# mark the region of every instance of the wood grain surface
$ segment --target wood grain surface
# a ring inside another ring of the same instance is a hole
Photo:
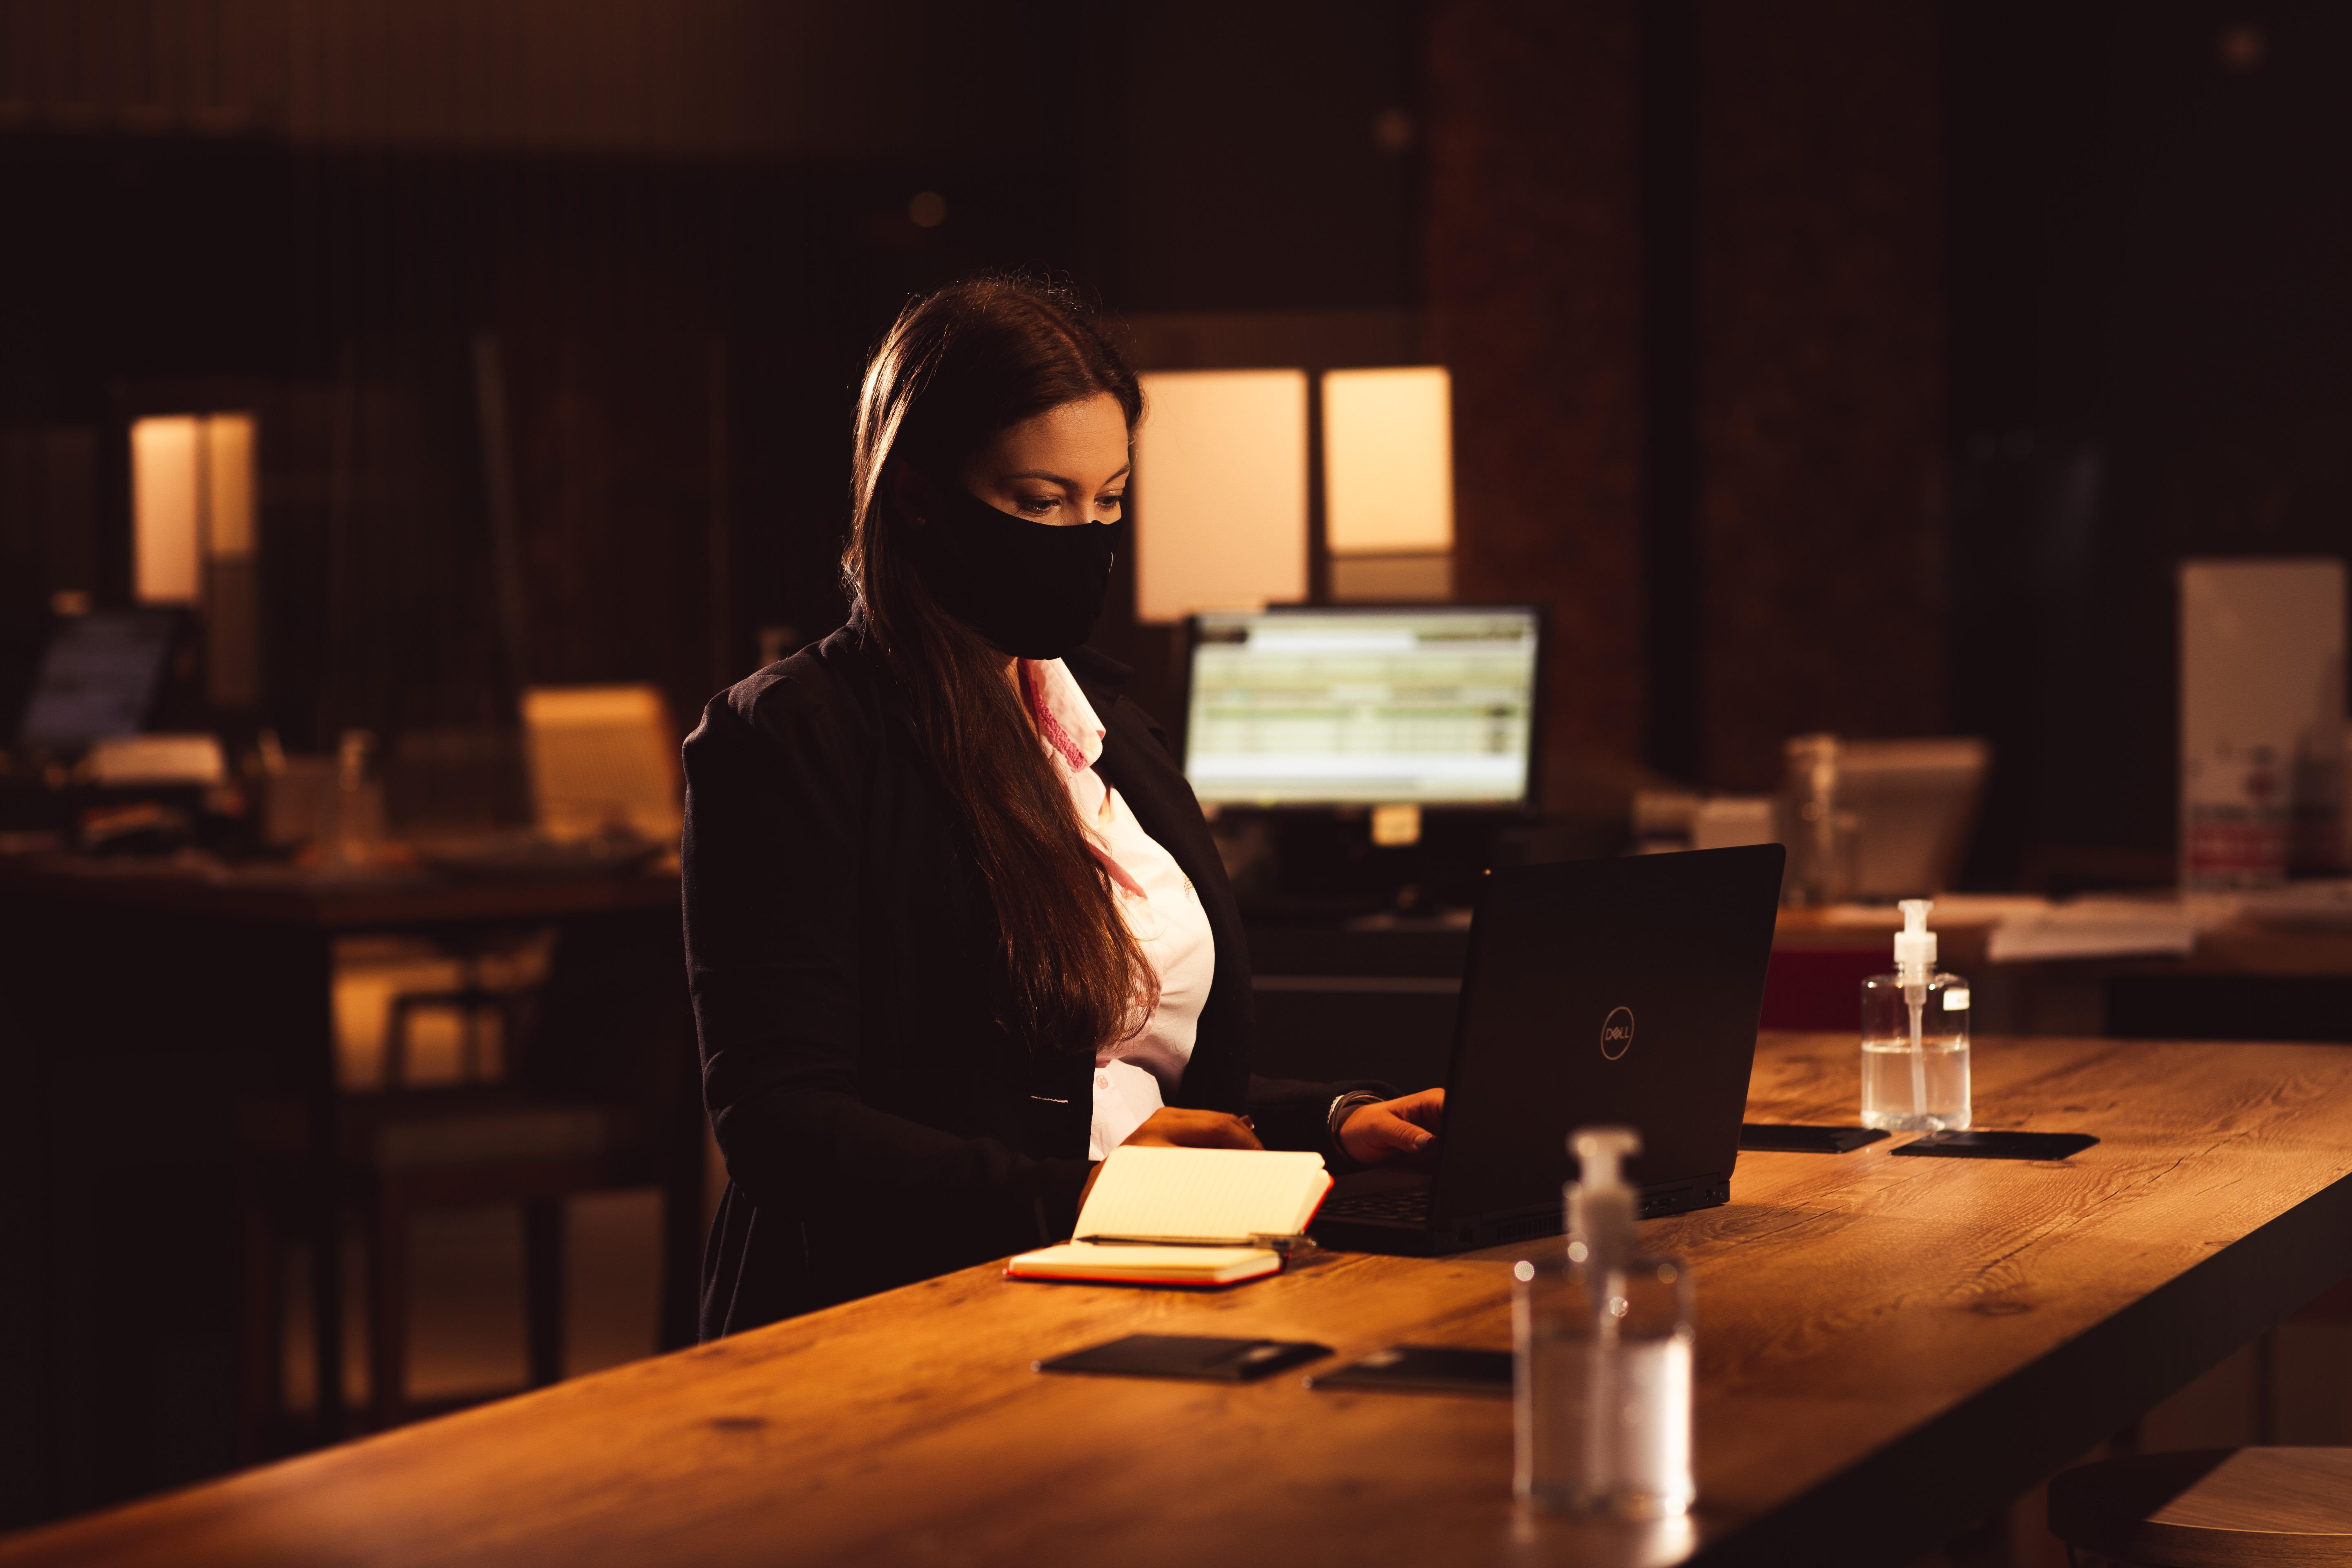
[[[2253,1447],[2132,1456],[2081,1467],[2053,1481],[2050,1496],[2050,1528],[2071,1546],[2155,1568],[2317,1568],[2352,1564],[2352,1448]]]
[[[1139,1331],[1318,1339],[1349,1356],[1394,1341],[1507,1346],[1510,1260],[1526,1247],[1432,1261],[1330,1254],[1284,1277],[1215,1294],[1013,1282],[982,1267],[493,1405],[0,1542],[0,1564],[545,1563],[549,1564],[1363,1563],[1904,1563],[2055,1470],[2352,1268],[2352,1050],[2316,1047],[1984,1040],[1977,1051],[1978,1125],[2095,1132],[2104,1142],[2063,1164],[1888,1159],[1886,1142],[1849,1155],[1744,1154],[1728,1205],[1643,1226],[1648,1244],[1695,1261],[1699,1314],[1698,1514],[1654,1528],[1527,1517],[1509,1500],[1510,1407],[1486,1398],[1308,1392],[1297,1373],[1246,1386],[1044,1376],[1031,1362]],[[1752,1081],[1751,1120],[1850,1122],[1858,1086],[1851,1037],[1766,1037]]]

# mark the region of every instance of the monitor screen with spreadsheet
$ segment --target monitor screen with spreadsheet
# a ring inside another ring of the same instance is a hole
[[[1410,803],[1431,806],[1514,807],[1528,804],[1532,787],[1542,618],[1533,606],[1404,605],[1356,608],[1310,607],[1201,614],[1192,619],[1184,771],[1203,804],[1294,805]]]

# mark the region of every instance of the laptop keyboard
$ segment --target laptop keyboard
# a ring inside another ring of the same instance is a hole
[[[1323,1204],[1317,1217],[1347,1220],[1369,1220],[1424,1226],[1428,1219],[1430,1187],[1414,1187],[1398,1191],[1335,1197]]]

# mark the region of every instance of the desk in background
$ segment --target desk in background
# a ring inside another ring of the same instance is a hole
[[[2077,928],[2061,905],[2053,918],[2024,911],[2025,931],[2003,931],[1997,910],[2009,900],[1962,896],[1936,912],[1941,966],[1968,975],[1977,994],[1978,1032],[2352,1042],[2352,923],[2325,925],[2267,920],[2222,896],[2184,901],[2160,897],[2087,900],[2071,910],[2095,917]],[[1890,908],[1843,907],[1783,911],[1775,938],[1774,969],[1765,1007],[1767,1026],[1843,1027],[1862,976],[1888,969],[1896,915]],[[2110,922],[2098,918],[2102,910],[2133,917]]]
[[[460,938],[486,928],[553,926],[561,933],[543,1033],[644,1081],[647,1113],[667,1119],[676,1147],[665,1198],[664,1343],[690,1342],[700,1238],[701,1113],[686,1003],[676,875],[450,880],[418,871],[352,872],[0,858],[0,1522],[23,1522],[215,1474],[253,1458],[257,1373],[269,1352],[246,1310],[255,1247],[239,1217],[252,1212],[243,1131],[256,1108],[287,1103],[302,1110],[316,1204],[310,1245],[318,1425],[330,1436],[341,1431],[343,1288],[339,1215],[332,950],[340,937],[389,931]]]
[[[1697,1513],[1689,1531],[1519,1517],[1509,1500],[1511,1407],[1499,1399],[1309,1393],[1294,1374],[1247,1386],[1040,1376],[1030,1362],[1139,1330],[1317,1339],[1348,1357],[1398,1340],[1507,1346],[1511,1248],[1437,1261],[1331,1255],[1279,1279],[1213,1294],[1018,1283],[980,1268],[0,1544],[0,1568],[293,1563],[769,1564],[801,1563],[1908,1563],[2065,1465],[2352,1268],[2352,1053],[2328,1047],[2038,1040],[1980,1046],[1978,1100],[1990,1124],[2096,1131],[2105,1142],[2062,1165],[1758,1152],[1741,1157],[1727,1205],[1644,1226],[1645,1239],[1694,1261],[1698,1292]],[[1835,1120],[1856,1096],[1854,1056],[1842,1037],[1767,1037],[1751,1086],[1751,1118]]]
[[[1936,920],[1942,967],[1968,975],[1977,993],[1976,1033],[2306,1039],[2352,1037],[2352,928],[2290,927],[2239,917],[2197,931],[2192,950],[2178,954],[1993,961],[1991,919],[1978,913]],[[1255,974],[1258,1070],[1275,1076],[1318,1079],[1370,1075],[1409,1089],[1444,1081],[1468,941],[1467,922],[1399,921],[1354,926],[1255,926],[1248,931]],[[1861,979],[1889,969],[1896,911],[1885,905],[1781,911],[1763,1010],[1764,1027],[1853,1030],[1857,1026]],[[2281,1021],[2305,1013],[2316,1021],[2290,1031]]]

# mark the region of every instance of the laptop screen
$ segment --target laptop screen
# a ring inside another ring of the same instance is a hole
[[[45,651],[19,729],[19,743],[27,750],[80,750],[100,740],[140,731],[173,650],[177,617],[170,612],[97,611],[59,621]]]

